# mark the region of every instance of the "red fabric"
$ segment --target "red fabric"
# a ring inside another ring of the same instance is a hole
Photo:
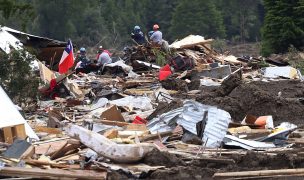
[[[168,64],[166,65],[160,69],[159,74],[159,80],[161,81],[167,79],[172,73],[169,65]]]
[[[56,79],[52,79],[50,82],[50,89],[49,87],[50,91],[53,91],[57,84]]]
[[[148,122],[146,120],[141,118],[142,117],[136,116],[133,121],[132,123],[135,124],[145,124]]]

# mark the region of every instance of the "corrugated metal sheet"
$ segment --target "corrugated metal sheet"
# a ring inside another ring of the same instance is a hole
[[[177,124],[181,125],[183,127],[190,132],[197,135],[196,124],[201,121],[203,120],[203,116],[206,110],[207,112],[208,110],[208,106],[205,106],[200,103],[193,101],[189,101],[189,100],[184,102],[183,111],[180,115],[177,120]]]
[[[225,144],[226,145],[230,146],[234,146],[241,147],[248,150],[252,150],[256,149],[257,150],[261,150],[269,148],[273,148],[276,146],[272,143],[269,143],[261,142],[250,140],[241,139],[231,135],[226,135],[224,140]]]
[[[204,131],[202,140],[205,142],[207,141],[206,146],[209,147],[219,147],[222,141],[226,134],[231,117],[229,113],[216,107],[212,106],[204,105],[195,101],[186,100],[183,107],[174,110],[164,114],[157,118],[154,118],[147,126],[151,133],[156,133],[157,131],[161,132],[173,130],[176,126],[178,124],[188,131],[196,135],[197,135],[197,131],[196,127],[197,123],[203,121],[204,116],[205,112],[208,112],[206,120],[206,125]]]
[[[176,127],[176,121],[178,116],[182,113],[183,109],[184,108],[180,108],[173,110],[163,114],[161,116],[154,118],[147,124],[147,128],[149,129],[152,134],[159,132],[171,131],[172,130]]]
[[[207,141],[206,147],[212,147],[210,148],[219,147],[227,132],[228,126],[231,121],[231,117],[229,113],[223,110],[216,108],[218,107],[213,107],[211,106],[208,110],[208,116],[206,126],[204,131],[203,140],[205,142]],[[208,142],[207,140],[208,138]]]

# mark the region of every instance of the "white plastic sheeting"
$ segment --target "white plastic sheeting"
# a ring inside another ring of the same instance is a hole
[[[170,48],[174,48],[178,49],[183,47],[184,46],[194,44],[201,43],[205,43],[213,41],[209,39],[207,40],[203,37],[199,35],[190,35],[181,40],[174,42],[170,45],[169,46]]]
[[[70,125],[65,128],[67,134],[72,137],[80,140],[81,144],[82,143],[96,152],[100,155],[107,158],[111,159],[112,161],[129,163],[131,162],[135,162],[141,160],[147,153],[152,151],[156,147],[153,145],[148,143],[132,144],[117,144],[112,141],[109,139],[97,133],[88,130],[82,127],[75,125]]]
[[[138,96],[140,97],[128,96],[123,98],[111,101],[108,103],[113,104],[119,106],[125,106],[130,108],[131,109],[135,108],[140,109],[144,111],[151,110],[153,109],[151,102],[151,101],[148,97]]]
[[[11,100],[7,95],[1,86],[0,87],[0,100],[1,98],[0,105],[0,115],[1,113],[0,120],[0,128],[13,126],[23,124],[25,125],[25,129],[27,136],[31,137],[30,138],[39,140],[38,136],[37,136],[33,130],[28,124],[18,111],[15,106]]]
[[[15,37],[6,31],[5,31],[3,27],[1,28],[0,26],[0,47],[4,52],[8,54],[9,52],[10,54],[11,48],[12,47],[17,50],[18,50],[22,49],[22,45],[23,46],[21,42]]]
[[[122,60],[120,60],[114,63],[106,64],[105,66],[111,67],[120,66],[127,74],[128,72],[128,77],[131,78],[136,78],[140,76],[141,75],[139,75],[134,72],[133,71],[133,67],[130,66],[125,64],[126,63]]]
[[[284,66],[286,67],[269,67],[265,68],[264,77],[271,78],[277,78],[281,76],[282,77],[290,78],[291,79],[295,79],[299,78],[297,74],[297,70],[295,68],[288,66]]]

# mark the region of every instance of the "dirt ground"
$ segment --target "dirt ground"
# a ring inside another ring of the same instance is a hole
[[[285,121],[299,125],[304,124],[304,105],[301,99],[304,95],[304,83],[297,80],[287,80],[272,82],[253,82],[247,83],[241,80],[236,77],[232,77],[222,83],[221,87],[200,87],[202,93],[195,96],[196,100],[204,104],[213,105],[223,109],[229,112],[235,121],[240,121],[248,114],[257,116],[266,115],[272,115],[274,120],[275,125]],[[297,168],[304,168],[304,157],[295,155],[291,153],[283,153],[275,155],[269,155],[261,152],[249,151],[244,155],[235,154],[228,157],[236,162],[232,164],[206,162],[205,160],[200,160],[186,161],[181,157],[165,152],[160,152],[156,151],[148,154],[143,163],[153,166],[165,166],[166,168],[156,170],[152,172],[142,175],[141,178],[146,179],[212,179],[213,174],[217,172],[230,172],[239,171],[262,170],[278,169]],[[158,108],[161,112],[152,115],[154,116],[167,112],[183,105],[181,101],[173,101],[170,105],[163,104]],[[126,178],[126,174],[120,173],[119,179]],[[180,92],[176,97],[185,98]],[[291,177],[294,179],[302,179],[298,177]],[[287,179],[283,177],[279,179]],[[132,178],[130,175],[127,178]]]
[[[204,104],[216,106],[229,112],[233,120],[237,122],[241,122],[248,113],[255,116],[272,115],[274,120],[274,124],[277,125],[283,122],[290,122],[299,125],[304,124],[304,83],[299,80],[285,80],[265,82],[261,81],[245,82],[236,77],[232,77],[224,81],[220,87],[199,87],[196,81],[187,85],[189,90],[201,89],[201,94],[187,97],[185,90],[175,86],[170,86],[177,88],[174,90],[179,90],[181,92],[174,96],[179,99],[191,98]],[[173,103],[173,107],[177,109],[177,105],[182,106],[182,103]],[[162,107],[162,114],[172,109],[173,108],[166,108],[165,111]],[[169,80],[165,83],[169,86]],[[177,83],[171,82],[171,85]]]
[[[287,121],[299,125],[304,124],[304,115],[303,113],[304,109],[304,105],[301,99],[304,95],[304,83],[300,81],[292,80],[283,80],[285,81],[269,82],[256,82],[246,83],[242,82],[238,84],[229,92],[227,94],[223,93],[221,87],[210,91],[203,91],[200,97],[197,98],[198,101],[202,103],[217,106],[229,112],[231,115],[234,121],[240,121],[248,114],[257,116],[268,115],[272,115],[274,120],[274,124],[277,125],[282,122]]]
[[[285,154],[269,155],[259,152],[252,151],[248,151],[245,155],[233,154],[228,156],[236,162],[232,164],[221,163],[217,162],[217,163],[206,162],[205,160],[200,160],[186,161],[182,160],[182,158],[175,155],[164,152],[155,151],[148,154],[146,158],[142,161],[146,164],[153,166],[165,166],[165,168],[160,169],[141,175],[140,179],[206,179],[211,179],[215,172],[230,172],[241,171],[260,170],[281,169],[304,168],[304,157],[298,157],[292,154]],[[122,172],[116,172],[114,173],[110,173],[109,179],[118,179],[136,178]]]

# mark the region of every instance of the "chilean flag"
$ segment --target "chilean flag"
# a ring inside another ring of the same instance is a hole
[[[63,52],[61,59],[59,63],[59,73],[61,74],[65,73],[73,66],[74,62],[73,48],[71,40],[68,40],[68,42],[67,46]]]

